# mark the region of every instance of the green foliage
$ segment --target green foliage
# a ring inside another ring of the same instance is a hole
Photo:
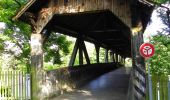
[[[170,37],[163,35],[157,35],[153,37],[151,41],[152,45],[153,43],[155,47],[155,54],[151,59],[151,70],[152,74],[162,75],[163,74],[170,74],[170,61],[169,63],[170,59]]]
[[[25,23],[16,21],[17,22],[12,21],[12,18],[16,13],[28,0],[0,0],[0,22],[6,23],[5,24],[5,28],[4,30],[0,30],[0,43],[1,41],[0,48],[0,55],[2,59],[2,55],[3,53],[12,55],[15,57],[9,62],[12,63],[16,63],[14,64],[16,68],[13,69],[19,69],[26,70],[29,68],[30,64],[30,43],[29,45],[30,39],[31,27]],[[66,61],[65,62],[67,55],[68,55],[70,50],[69,49],[70,41],[67,41],[66,36],[61,35],[54,33],[52,33],[49,40],[46,42],[44,47],[45,59],[46,62],[50,62],[53,61],[53,64],[58,64],[58,65],[65,64],[63,66],[65,65]],[[50,46],[52,46],[55,45],[59,48],[55,49],[50,49]],[[1,59],[0,64],[1,67],[3,63],[4,65],[4,61]],[[8,48],[9,46],[9,44],[14,44],[10,49]]]
[[[51,34],[48,41],[46,43],[44,47],[45,54],[44,59],[45,57],[45,62],[52,62],[54,64],[59,64],[57,65],[66,64],[66,61],[63,61],[67,59],[65,57],[69,54],[70,50],[71,41],[68,41],[66,37],[66,36],[59,34],[55,33],[51,33]]]
[[[160,4],[165,3],[170,0],[152,0],[155,2]]]
[[[163,75],[162,76],[156,75],[152,75],[152,89],[153,93],[152,91],[153,96],[153,100],[157,100],[158,96],[157,91],[158,93],[158,83],[159,81],[159,86],[160,96],[160,100],[168,100],[168,77]],[[149,95],[147,95],[147,99],[145,100],[149,100]]]
[[[1,86],[0,89],[1,92],[0,93],[1,93],[0,96],[2,95],[5,96],[3,95],[10,97],[11,97],[11,87]]]

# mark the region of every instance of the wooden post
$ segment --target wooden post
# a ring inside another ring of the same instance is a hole
[[[72,54],[70,59],[69,66],[73,66],[74,64],[77,53],[78,49],[78,40],[76,40],[73,50]]]
[[[133,28],[132,31],[132,38],[131,36],[132,40],[132,52],[133,68],[133,77],[134,75],[133,80],[133,99],[131,100],[145,100],[146,98],[146,72],[145,67],[144,58],[140,55],[139,50],[140,45],[143,43],[143,37],[142,28],[140,25],[139,27]]]
[[[77,53],[78,49],[79,51],[79,65],[83,65],[83,52],[87,63],[88,64],[90,64],[90,61],[87,51],[85,44],[81,36],[80,35],[77,39],[73,49],[72,55],[69,63],[69,66],[73,66],[74,64]]]
[[[82,42],[82,46],[84,53],[84,55],[86,59],[87,64],[90,64],[90,59],[88,55],[88,54],[85,43],[84,42],[83,40]]]
[[[99,63],[100,62],[99,59],[99,53],[100,47],[97,45],[95,45],[96,53],[96,62]]]
[[[113,51],[113,62],[116,62],[116,56],[115,58],[116,55]]]
[[[125,57],[122,57],[122,64],[126,65],[125,64]]]
[[[126,63],[126,56],[123,60],[124,64]]]
[[[108,49],[105,49],[105,63],[108,63]]]
[[[42,47],[43,41],[42,41],[43,39],[41,35],[42,34],[31,34],[31,96],[32,98],[30,99],[35,100],[40,100],[41,96],[42,96],[41,93],[41,89],[40,85],[42,84],[45,79],[45,71],[43,69],[43,51]]]
[[[116,52],[115,56],[116,60],[115,58],[115,62],[118,62],[118,54]]]
[[[78,41],[79,45],[78,44],[79,50],[79,65],[83,65],[83,52],[82,45],[83,43],[81,42],[83,42],[81,38],[82,37],[78,37]]]
[[[110,50],[110,61],[113,62],[114,62],[114,54],[112,50]]]
[[[46,8],[42,8],[38,15],[36,22],[35,19],[31,19],[34,23],[32,26],[31,43],[30,41],[31,49],[31,81],[31,100],[43,100],[45,97],[46,96],[50,94],[45,94],[44,95],[45,91],[43,91],[43,86],[45,86],[46,78],[46,74],[44,70],[43,69],[43,37],[41,33],[44,28],[48,22],[52,18],[53,14],[53,9],[54,3],[51,1],[49,1]]]

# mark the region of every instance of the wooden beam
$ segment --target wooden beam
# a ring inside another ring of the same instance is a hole
[[[68,66],[73,66],[74,64],[77,53],[78,49],[78,38],[75,43],[71,57],[70,61]]]
[[[99,56],[100,46],[99,46],[95,44],[96,56],[96,62],[99,63],[100,61],[99,60]]]
[[[84,40],[82,43],[82,47],[84,52],[84,55],[86,59],[87,64],[90,64],[90,60],[88,54],[85,43],[84,44]]]
[[[83,65],[83,51],[82,46],[83,42],[82,44],[83,41],[81,37],[78,37],[78,42],[79,54],[79,65]]]
[[[100,33],[103,32],[101,33],[106,32],[121,32],[121,31],[113,29],[109,29],[105,30],[95,30],[89,31],[87,32],[94,33]]]

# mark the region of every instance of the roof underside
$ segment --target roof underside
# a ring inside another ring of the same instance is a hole
[[[44,29],[55,32],[58,32],[67,35],[75,37],[79,37],[81,34],[85,40],[96,44],[100,46],[105,48],[110,49],[119,54],[126,57],[131,57],[131,43],[130,28],[126,25],[115,15],[109,10],[97,10],[95,11],[89,11],[76,13],[62,14],[55,14],[51,20],[48,23]],[[145,28],[149,18],[150,18],[150,13],[152,13],[147,11],[152,11],[148,6],[143,4],[137,3],[133,3],[131,4],[132,16],[132,26],[135,26],[138,20],[139,16],[141,17],[143,22],[142,23],[144,27]],[[15,17],[23,21],[22,14],[25,12],[29,12],[34,13],[36,16],[38,13],[45,4],[46,6],[46,0],[40,1],[42,0],[30,0],[34,3],[31,3],[27,9],[27,7],[23,8],[24,10],[18,13]]]
[[[88,41],[96,44],[108,49],[111,49],[116,52],[124,56],[130,56],[130,50],[131,46],[130,37],[130,29],[124,24],[115,16],[109,11],[97,11],[95,12],[88,12],[84,13],[70,14],[54,15],[52,19],[47,25],[45,28],[45,29],[50,30],[75,37],[77,37],[80,35],[82,35],[86,41]]]

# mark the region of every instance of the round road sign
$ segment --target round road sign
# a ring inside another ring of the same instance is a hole
[[[140,52],[141,56],[145,57],[146,58],[152,57],[153,56],[155,52],[154,47],[152,44],[148,43],[143,43],[140,47]]]

